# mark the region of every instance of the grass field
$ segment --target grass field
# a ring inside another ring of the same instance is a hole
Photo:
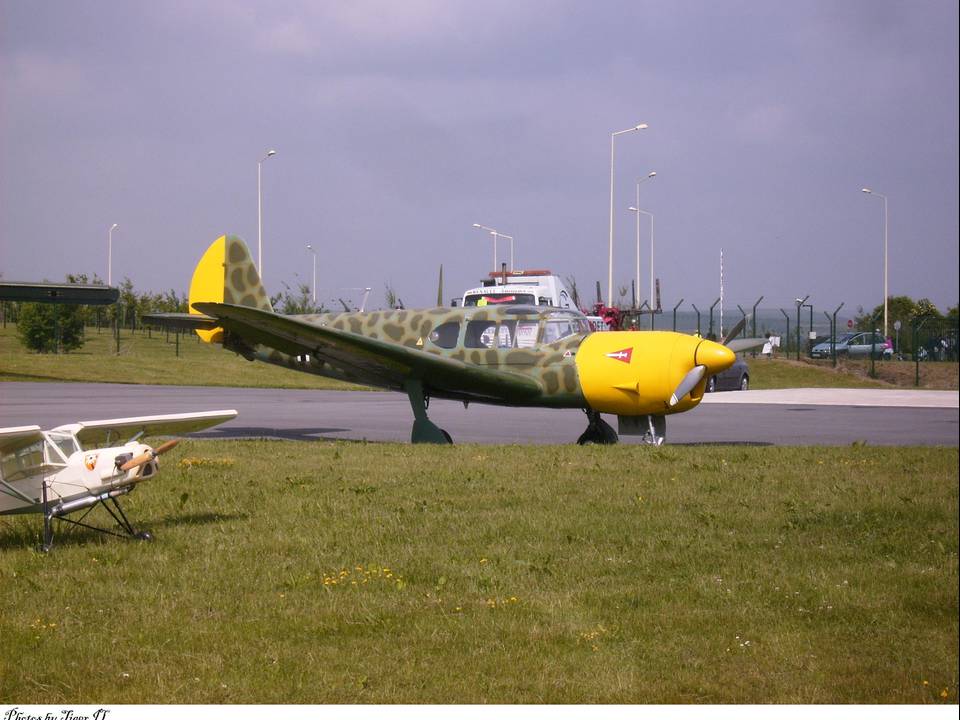
[[[122,331],[119,356],[114,336],[106,329],[98,334],[96,328],[87,328],[86,341],[82,349],[66,354],[39,354],[26,351],[17,339],[15,326],[0,329],[0,381],[106,382],[144,384],[293,388],[304,389],[359,389],[356,386],[259,362],[249,362],[232,352],[224,351],[220,346],[198,342],[195,335],[182,335],[178,355],[174,335],[167,336],[163,331],[129,333]]]
[[[588,703],[958,703],[958,451],[954,449],[878,448],[580,447],[435,447],[337,442],[187,441],[164,458],[162,475],[131,494],[127,507],[134,520],[157,535],[152,543],[102,539],[83,530],[61,538],[48,556],[35,552],[38,518],[0,518],[0,582],[5,592],[0,621],[0,703],[417,703],[421,702]]]
[[[128,334],[125,330],[121,337],[121,352],[117,356],[115,343],[108,330],[98,334],[95,328],[88,328],[86,345],[79,351],[63,355],[37,354],[25,351],[19,343],[13,325],[0,330],[0,381],[50,381],[299,388],[312,389],[357,389],[357,386],[255,362],[251,363],[220,347],[199,343],[192,334],[181,337],[179,358],[174,343],[162,332]],[[869,363],[846,362],[836,369],[826,362],[815,363],[779,358],[775,360],[750,359],[751,387],[757,389],[804,387],[914,387],[914,363],[900,362],[877,363],[880,381],[867,377]],[[958,389],[958,363],[923,363],[920,386],[927,388]]]

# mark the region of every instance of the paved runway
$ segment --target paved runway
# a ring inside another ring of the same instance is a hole
[[[340,439],[408,442],[413,417],[406,397],[396,393],[67,383],[0,383],[0,427],[38,424],[45,428],[79,420],[235,408],[240,417],[200,436],[209,437],[243,437],[262,436],[301,439]],[[847,445],[857,441],[875,445],[943,445],[957,447],[960,424],[957,392],[810,389],[731,392],[708,395],[697,409],[667,418],[667,443],[674,444]],[[582,411],[494,407],[433,400],[429,417],[451,434],[455,442],[541,444],[573,443],[587,425]],[[623,442],[636,443],[637,438],[623,437]],[[606,418],[616,428],[616,417]]]

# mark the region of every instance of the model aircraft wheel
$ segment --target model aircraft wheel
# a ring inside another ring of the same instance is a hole
[[[155,537],[148,531],[142,531],[135,534],[135,538],[142,541],[152,541]]]
[[[453,444],[452,438],[448,431],[445,431],[447,430],[441,428],[441,432],[446,440],[448,444]]]
[[[715,392],[716,388],[716,377],[710,377],[707,383],[706,388],[706,392],[711,393]]]
[[[747,391],[749,388],[749,382],[748,378],[745,374],[741,379],[740,386],[740,391]]]

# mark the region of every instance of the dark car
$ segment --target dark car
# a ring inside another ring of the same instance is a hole
[[[723,390],[749,390],[749,372],[747,364],[739,355],[732,366],[726,370],[716,375],[709,378],[706,387],[706,392],[713,392]]]

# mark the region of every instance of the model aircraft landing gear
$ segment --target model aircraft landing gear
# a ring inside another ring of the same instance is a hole
[[[585,410],[589,420],[588,426],[585,432],[579,437],[577,442],[581,445],[594,444],[616,444],[619,439],[616,431],[607,423],[602,419],[601,415],[598,411],[590,410]]]
[[[134,528],[117,500],[118,495],[129,493],[129,488],[106,493],[96,498],[89,498],[86,505],[80,505],[87,508],[78,521],[66,517],[66,513],[76,508],[69,504],[53,507],[47,498],[47,485],[43,482],[42,489],[43,515],[44,519],[42,541],[38,551],[45,553],[49,552],[53,545],[53,521],[57,520],[108,535],[131,538],[143,541],[153,541],[153,535],[148,531],[138,531]],[[97,506],[102,506],[110,514],[122,532],[118,532],[82,522]]]
[[[664,415],[646,415],[649,430],[642,435],[643,442],[650,445],[660,446],[664,443],[666,432],[666,420]]]
[[[442,444],[452,444],[452,439],[448,432],[434,424],[427,416],[427,409],[429,405],[429,397],[424,393],[422,382],[418,380],[405,382],[405,388],[413,410],[415,418],[411,434],[411,442],[415,444],[423,443]]]

